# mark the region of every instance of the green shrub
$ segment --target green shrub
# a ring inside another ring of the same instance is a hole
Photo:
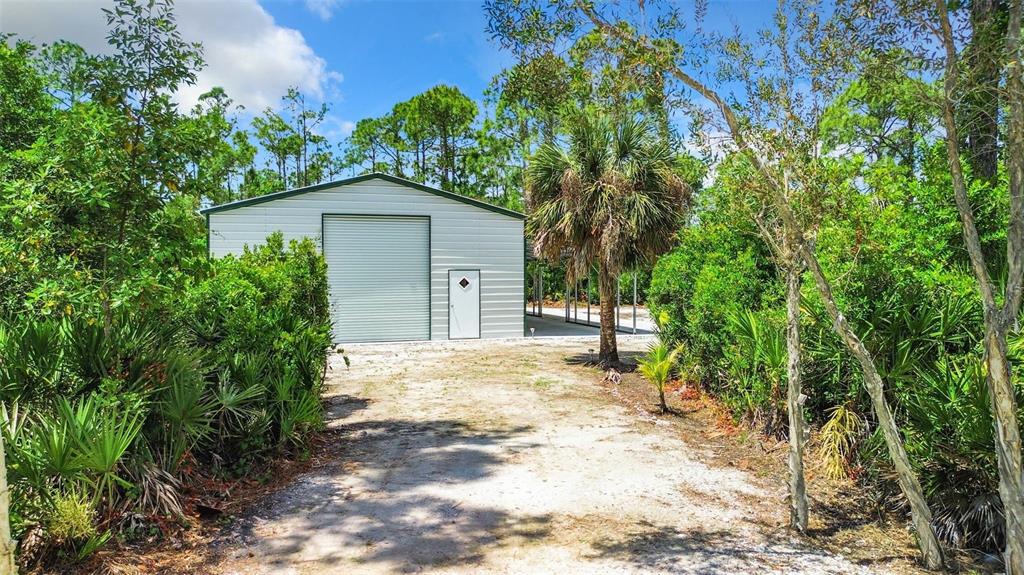
[[[320,396],[331,336],[325,263],[314,243],[306,239],[284,248],[279,234],[263,245],[239,256],[205,262],[179,293],[162,300],[124,300],[114,309],[69,315],[19,316],[0,322],[0,425],[6,442],[16,537],[32,529],[48,539],[37,551],[58,549],[80,559],[105,543],[122,512],[181,513],[180,493],[195,476],[245,474],[267,457],[305,448],[309,434],[324,427]]]
[[[883,161],[864,173],[864,187],[828,198],[842,207],[834,212],[826,209],[814,235],[816,251],[846,318],[871,352],[884,379],[893,412],[934,513],[937,533],[953,545],[993,550],[1002,547],[1002,512],[998,495],[990,409],[980,365],[983,357],[981,309],[962,245],[961,226],[948,195],[948,173],[933,149],[924,149],[920,176]],[[750,221],[750,212],[726,162],[718,172],[718,183],[699,198],[693,224],[681,232],[679,245],[656,263],[651,280],[650,303],[655,316],[662,318],[662,337],[685,346],[699,380],[741,419],[772,435],[786,433],[784,393],[786,383],[782,275]],[[809,423],[820,430],[813,441],[829,475],[849,474],[884,494],[892,505],[904,505],[862,384],[860,369],[836,334],[814,285],[805,275],[801,301],[804,410]],[[1005,240],[1005,215],[992,211],[983,242],[992,261],[1003,261],[996,248]],[[971,188],[972,202],[990,211],[1005,204],[1005,186]],[[1011,339],[1011,353],[1024,356],[1024,338]],[[1024,377],[1024,370],[1015,362],[1015,377]],[[1005,274],[1005,262],[992,274]]]
[[[97,529],[94,523],[95,517],[95,510],[93,504],[84,492],[73,489],[67,492],[56,495],[53,499],[52,509],[47,521],[46,529],[49,536],[58,541],[72,542],[87,539],[97,534]]]
[[[731,407],[736,417],[747,419],[770,435],[784,437],[787,424],[786,420],[785,391],[787,352],[785,336],[781,322],[772,322],[768,311],[757,314],[748,309],[728,314],[728,333],[733,342],[725,352],[730,379],[719,391],[725,403]]]
[[[213,261],[208,276],[187,286],[177,310],[182,323],[187,326],[195,344],[211,350],[222,363],[237,354],[255,350],[278,349],[283,335],[305,329],[317,330],[329,346],[330,315],[327,294],[326,264],[313,240],[292,241],[285,251],[280,232],[268,237],[267,243],[252,249],[247,248],[240,256],[229,256]]]
[[[291,242],[286,250],[280,233],[270,236],[265,244],[212,262],[208,276],[188,286],[178,311],[194,346],[207,350],[218,368],[214,381],[206,383],[205,392],[173,397],[180,409],[190,408],[204,417],[193,422],[194,434],[177,432],[181,442],[205,442],[218,461],[230,461],[233,471],[243,471],[271,448],[301,447],[307,435],[323,426],[319,399],[328,350],[331,346],[326,264],[315,243],[308,239]]]
[[[653,270],[648,296],[648,303],[654,316],[668,319],[661,327],[662,337],[672,344],[685,343],[695,374],[706,384],[710,384],[729,368],[722,351],[733,341],[728,325],[729,315],[745,309],[758,309],[766,302],[776,301],[778,290],[774,276],[769,272],[767,261],[752,236],[743,234],[733,226],[722,224],[685,229],[681,234],[680,245],[659,260]]]

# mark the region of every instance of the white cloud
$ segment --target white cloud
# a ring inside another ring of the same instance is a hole
[[[196,85],[183,87],[176,96],[183,106],[191,107],[202,93],[215,86],[221,86],[238,103],[255,113],[266,107],[276,107],[289,86],[297,86],[302,92],[321,100],[331,97],[342,77],[340,73],[330,70],[326,61],[315,53],[298,30],[280,26],[256,0],[185,0],[176,3],[175,8],[180,32],[185,40],[201,42],[204,46],[205,68],[199,73]],[[110,0],[59,0],[55,1],[3,0],[0,6],[0,31],[42,43],[63,39],[78,43],[91,52],[107,52],[111,49],[106,43],[106,22],[100,8],[113,4]]]
[[[343,119],[332,114],[328,114],[325,118],[323,122],[318,128],[317,132],[331,141],[339,141],[349,136],[355,128],[355,122]]]
[[[341,0],[305,0],[305,5],[308,10],[318,16],[324,21],[329,21],[333,15],[334,10],[339,6]]]
[[[425,42],[438,42],[444,39],[444,34],[440,31],[436,31],[424,37]]]

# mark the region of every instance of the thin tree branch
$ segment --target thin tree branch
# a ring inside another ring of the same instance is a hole
[[[958,56],[945,0],[935,0],[935,8],[941,31],[940,38],[946,54],[944,88],[944,96],[942,100],[942,116],[946,131],[946,143],[955,201],[962,222],[964,239],[971,263],[987,313],[996,307],[994,291],[983,253],[973,211],[967,193],[967,187],[962,167],[959,146],[960,137],[958,132],[953,105],[958,82]]]

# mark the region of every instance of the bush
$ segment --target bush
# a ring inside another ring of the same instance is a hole
[[[758,309],[765,303],[777,301],[779,289],[766,258],[752,236],[744,234],[734,226],[722,224],[688,228],[681,232],[680,244],[654,266],[647,300],[654,318],[659,318],[661,334],[671,345],[686,344],[693,373],[709,386],[730,368],[723,352],[735,340],[730,331],[728,317],[744,309]]]
[[[303,449],[307,438],[324,424],[320,395],[330,337],[325,263],[312,241],[293,242],[286,250],[278,234],[264,245],[240,255],[206,262],[180,296],[160,302],[127,301],[108,314],[22,316],[0,322],[0,422],[7,447],[15,536],[33,531],[34,549],[22,549],[22,561],[60,556],[76,559],[102,545],[124,518],[182,512],[181,493],[201,477],[243,475],[267,457]]]
[[[188,285],[179,307],[180,322],[187,326],[196,345],[211,349],[223,362],[237,354],[255,349],[266,350],[277,348],[284,334],[312,330],[318,334],[316,338],[329,344],[330,318],[327,294],[326,264],[313,240],[292,241],[288,250],[284,249],[281,233],[269,236],[266,243],[253,249],[248,248],[239,256],[227,256],[212,262],[207,277]]]

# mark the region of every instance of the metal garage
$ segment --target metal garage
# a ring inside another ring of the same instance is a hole
[[[212,257],[241,252],[245,246],[262,243],[269,234],[280,230],[286,240],[311,236],[321,243],[327,263],[335,342],[357,342],[522,337],[524,328],[524,216],[514,211],[385,174],[374,174],[242,200],[204,209],[209,229],[209,251]]]

